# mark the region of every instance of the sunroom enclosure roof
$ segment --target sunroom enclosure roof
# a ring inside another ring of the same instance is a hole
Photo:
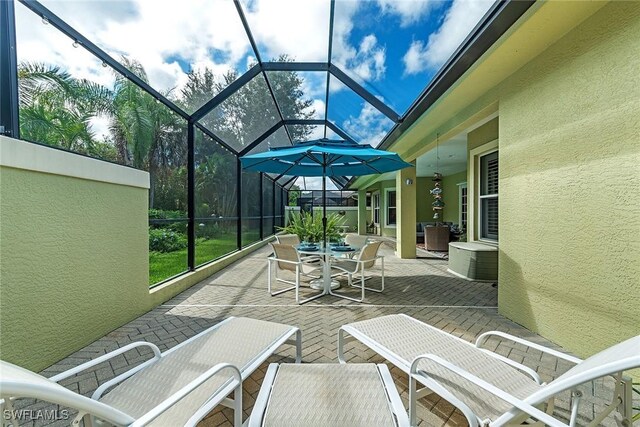
[[[105,73],[100,66],[110,67],[132,81],[225,148],[238,156],[318,138],[336,138],[377,147],[401,124],[459,47],[495,14],[501,3],[488,0],[434,2],[429,0],[312,0],[303,2],[278,0],[186,0],[181,2],[133,0],[118,2],[22,0],[15,10],[18,38],[29,39],[29,34],[38,32],[37,25],[50,24],[70,38],[74,46],[86,49],[97,58],[92,65],[77,63],[67,49],[18,49],[20,61],[48,59],[97,78]],[[187,74],[212,72],[218,91],[196,102],[180,102],[180,93],[187,85]],[[273,175],[277,182],[287,188],[295,182],[295,177]],[[148,79],[141,78],[132,66],[131,58],[147,70]],[[350,177],[334,177],[337,187],[346,186]],[[249,104],[253,109],[250,115],[246,109]]]

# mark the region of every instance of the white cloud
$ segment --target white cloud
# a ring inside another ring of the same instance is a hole
[[[177,61],[184,61],[190,68],[201,69],[208,66],[216,71],[225,71],[234,66],[243,64],[250,52],[250,47],[235,8],[231,2],[220,0],[209,1],[203,0],[192,0],[188,7],[176,7],[176,2],[168,0],[152,1],[137,0],[137,6],[139,13],[137,19],[125,21],[109,20],[103,29],[96,34],[99,43],[111,52],[126,55],[139,61],[146,68],[151,84],[156,88],[165,90],[176,86],[184,72]]]
[[[411,44],[409,49],[404,56],[403,59],[406,74],[415,74],[423,71],[430,66],[434,68],[437,66],[433,65],[428,65],[429,57],[427,50],[427,48],[423,42],[419,40],[414,40]]]
[[[351,71],[350,75],[361,83],[379,80],[384,77],[386,69],[386,48],[378,43],[377,37],[373,34],[368,34],[362,38],[357,48],[350,45],[345,39],[340,42],[335,50],[334,62],[345,71]]]
[[[415,74],[430,69],[437,69],[449,58],[494,2],[490,0],[454,0],[447,12],[440,28],[429,36],[428,41],[414,40],[403,58],[406,74]]]
[[[108,68],[102,67],[101,62],[81,47],[73,48],[72,41],[50,25],[44,25],[39,17],[17,2],[15,10],[16,17],[17,56],[19,62],[40,62],[61,67],[77,78],[84,78],[105,85],[110,86],[114,80],[113,72]]]
[[[386,70],[386,47],[379,44],[377,37],[373,34],[366,35],[359,41],[357,46],[352,45],[349,41],[358,9],[364,3],[355,1],[336,2],[336,8],[334,19],[333,51],[332,58],[333,62],[361,83],[365,81],[373,81],[381,79],[384,75]],[[340,89],[331,87],[332,93]]]
[[[365,102],[362,109],[357,117],[351,116],[343,122],[343,129],[349,134],[359,138],[358,142],[362,144],[368,144],[375,147],[388,132],[388,121],[381,113],[368,103]]]
[[[267,61],[284,53],[300,61],[326,62],[328,51],[330,2],[326,0],[256,0],[247,5],[243,5],[253,35],[257,43],[267,49],[267,55],[262,54],[262,60]]]
[[[322,190],[322,177],[300,177],[295,181],[295,185],[297,185],[303,190]],[[326,190],[336,190],[337,188],[333,182],[327,177],[326,184]]]
[[[186,72],[189,68],[198,70],[209,67],[218,75],[236,67],[242,72],[255,62],[255,57],[233,2],[226,0],[189,0],[185,6],[172,0],[140,0],[105,2],[93,1],[60,1],[42,0],[57,14],[116,59],[123,55],[138,61],[144,66],[152,86],[161,91],[183,87],[187,80]],[[329,0],[309,0],[302,2],[295,0],[256,0],[243,6],[254,36],[259,45],[268,47],[268,53],[261,52],[264,60],[286,53],[299,60],[326,61],[328,46]],[[86,78],[108,86],[113,84],[114,77],[111,68],[102,68],[100,62],[83,49],[72,49],[70,40],[50,25],[43,25],[40,18],[19,3],[16,7],[18,17],[19,60],[46,62],[63,66],[74,76]],[[324,96],[326,84],[326,74],[322,74],[322,79],[308,76],[304,80],[304,94],[313,99],[318,114],[324,113]],[[381,62],[379,56],[373,60],[373,70]]]
[[[90,127],[98,139],[105,139],[111,136],[111,133],[109,129],[110,123],[110,118],[103,115],[98,116],[94,117],[90,120]]]
[[[315,110],[315,112],[311,118],[314,119],[324,119],[325,109],[326,87],[326,72],[301,72],[297,74],[302,80],[301,90],[303,93],[303,98],[312,100],[312,105],[305,111],[308,112]]]
[[[384,13],[394,14],[399,16],[401,20],[401,25],[404,27],[417,23],[435,7],[440,2],[436,0],[378,0],[378,4]]]
[[[308,135],[307,140],[312,141],[310,140],[320,139],[324,137],[324,126],[315,126],[311,128],[311,133]]]
[[[325,110],[325,104],[324,100],[318,99],[313,99],[311,105],[304,111],[307,112],[315,111],[315,113],[310,117],[313,119],[322,119],[324,118]]]
[[[191,0],[188,7],[180,7],[172,0],[138,0],[130,2],[119,1],[111,2],[50,2],[53,11],[116,59],[123,55],[138,61],[144,66],[152,86],[162,91],[183,85],[186,81],[185,68],[201,69],[207,66],[219,74],[237,66],[243,71],[253,56],[249,43],[236,10],[232,2],[224,0]],[[40,18],[22,6],[17,6],[18,60],[38,61],[62,65],[75,77],[84,77],[107,85],[113,82],[112,70],[100,67],[100,62],[83,49],[71,49],[71,41],[50,25],[43,25]]]

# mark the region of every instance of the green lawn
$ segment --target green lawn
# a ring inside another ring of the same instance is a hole
[[[180,250],[166,253],[153,251],[149,253],[149,284],[150,286],[183,272],[187,271],[187,249]],[[202,264],[236,250],[236,236],[233,234],[209,240],[199,239],[196,240],[196,265]],[[260,240],[258,233],[248,232],[243,232],[243,241],[248,242]]]

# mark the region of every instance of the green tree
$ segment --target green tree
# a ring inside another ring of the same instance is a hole
[[[91,129],[90,123],[95,117],[111,114],[111,91],[103,86],[84,79],[76,79],[67,72],[58,67],[41,63],[31,63],[25,62],[18,65],[18,71],[20,115],[20,129],[22,138],[109,160],[115,161],[117,156],[114,146],[109,141],[99,140]]]
[[[203,117],[199,122],[238,151],[252,142],[266,130],[281,119],[280,118],[263,75],[258,75]],[[310,107],[314,101],[305,98],[302,90],[303,80],[296,72],[290,71],[270,72],[268,78],[277,100],[281,112],[286,119],[309,119],[316,113]],[[190,71],[187,82],[181,90],[181,105],[188,111],[195,111],[239,78],[239,71],[231,70],[217,77],[210,68],[199,71]],[[305,140],[312,132],[312,126],[297,126],[288,128],[293,140]],[[292,61],[284,54],[275,60],[281,62]]]
[[[150,207],[172,210],[186,210],[186,125],[185,121],[122,75],[116,74],[113,88],[108,88],[84,79],[77,79],[59,67],[38,63],[24,63],[19,65],[20,115],[21,132],[23,138],[114,161],[148,171],[151,177]],[[240,89],[200,121],[204,125],[239,151],[280,119],[263,76],[259,75]],[[213,141],[205,141],[202,134],[196,133],[196,199],[208,207],[208,215],[236,216],[236,164],[234,156]],[[296,72],[275,72],[268,75],[280,109],[285,118],[306,119],[313,116],[312,101],[303,97],[302,87],[303,81]],[[223,90],[238,77],[238,72],[233,70],[218,76],[210,68],[202,71],[189,73],[187,83],[180,92],[179,103],[188,111],[194,111]],[[108,117],[110,136],[99,139],[91,128],[92,120],[99,117]],[[121,61],[124,66],[143,80],[149,82],[146,73],[140,62],[123,57]],[[243,177],[243,193],[247,196],[256,194],[260,180]],[[311,132],[311,126],[289,127],[289,132],[295,140],[305,139]],[[248,213],[259,209],[257,197],[247,197]],[[287,56],[281,56],[278,61],[288,61]],[[175,98],[169,90],[164,96]]]
[[[299,186],[295,184],[290,187],[289,192],[289,198],[288,205],[291,206],[297,206],[298,202],[298,198],[299,198],[301,194],[301,190]]]
[[[237,191],[233,191],[235,187],[236,178],[235,159],[232,154],[218,147],[217,151],[204,158],[197,166],[195,179],[196,201],[199,207],[198,217],[211,216],[215,216],[230,217],[235,215],[237,204]]]
[[[165,194],[168,187],[176,189],[181,196],[186,194],[186,173],[179,171],[186,164],[186,123],[169,109],[122,75],[116,74],[113,93],[113,108],[110,126],[120,161],[127,165],[146,170],[150,173],[149,208],[159,208],[172,210],[185,208],[187,197],[173,198],[165,196],[163,200],[170,202],[162,206],[156,206],[155,201],[156,188],[160,187]],[[148,83],[146,72],[139,62],[122,57],[121,63],[143,80]]]
[[[238,151],[250,144],[267,129],[280,120],[279,116],[263,77],[259,75],[241,88],[201,119],[199,122]],[[196,131],[195,151],[196,173],[196,199],[203,210],[208,207],[210,215],[235,216],[237,189],[235,185],[236,179],[236,163],[226,150],[200,133]],[[180,92],[180,103],[186,111],[195,111],[237,79],[239,75],[237,71],[232,70],[218,76],[209,68],[198,71],[190,71],[187,82]],[[303,97],[301,76],[294,72],[269,72],[269,79],[284,117],[294,119],[307,119],[312,117],[315,112],[310,109],[312,101]],[[243,172],[242,176],[243,214],[251,216],[251,212],[259,212],[259,198],[255,197],[258,191],[259,180]],[[295,140],[304,140],[311,132],[311,126],[298,126],[289,130]],[[283,61],[290,60],[284,56],[277,59]]]

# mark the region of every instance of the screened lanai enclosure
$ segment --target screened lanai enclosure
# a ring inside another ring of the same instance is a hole
[[[424,111],[420,104],[443,79],[455,79],[454,67],[467,67],[454,61],[491,21],[504,18],[503,3],[484,0],[471,2],[381,1],[269,1],[265,0],[105,1],[10,0],[0,2],[2,101],[0,124],[5,135],[148,171],[150,175],[149,214],[150,285],[157,284],[272,235],[283,222],[289,192],[298,177],[242,171],[238,157],[323,137],[383,147]],[[347,188],[352,176],[331,177],[337,189]]]

